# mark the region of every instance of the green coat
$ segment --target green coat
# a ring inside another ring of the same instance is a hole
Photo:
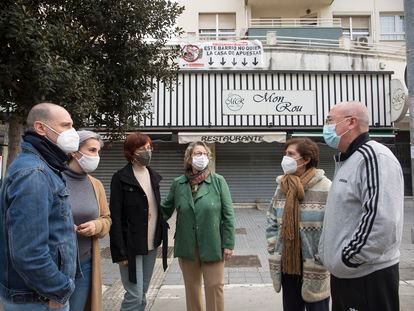
[[[195,260],[194,256],[194,252],[197,242],[201,261],[206,262],[221,261],[224,248],[230,249],[234,249],[234,229],[235,223],[234,212],[230,192],[227,184],[224,178],[220,175],[211,172],[208,177],[199,187],[194,200],[192,194],[190,185],[186,176],[182,175],[173,181],[169,194],[165,201],[161,205],[161,209],[166,219],[170,218],[174,211],[177,210],[176,231],[175,235],[174,256],[190,260]]]

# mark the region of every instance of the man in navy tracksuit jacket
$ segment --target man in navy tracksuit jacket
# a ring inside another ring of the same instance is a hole
[[[389,149],[380,143],[370,140],[368,133],[369,115],[368,110],[361,102],[346,102],[335,105],[330,111],[324,127],[324,138],[329,146],[339,149],[340,153],[335,157],[336,165],[335,174],[327,201],[322,235],[320,239],[319,250],[320,258],[324,265],[331,273],[332,310],[357,310],[361,311],[378,310],[399,310],[399,275],[398,266],[400,253],[399,248],[402,236],[403,220],[404,188],[402,169],[397,159]]]

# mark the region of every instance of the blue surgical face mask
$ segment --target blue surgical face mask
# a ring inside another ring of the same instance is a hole
[[[326,144],[332,148],[337,149],[339,145],[341,137],[346,134],[349,130],[348,130],[341,135],[337,135],[336,130],[336,126],[341,123],[347,120],[348,118],[334,124],[323,125],[323,136],[326,143]]]

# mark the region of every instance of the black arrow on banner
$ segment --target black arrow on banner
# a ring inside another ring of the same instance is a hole
[[[255,56],[253,63],[252,61],[253,66],[254,65],[257,65],[259,63],[256,58]]]
[[[249,63],[247,63],[246,60],[246,59],[245,57],[242,63],[244,67],[245,66]]]
[[[210,62],[209,60],[208,64],[211,65],[215,62],[212,61],[212,57],[210,57]]]
[[[224,57],[222,57],[222,61],[219,63],[222,65],[226,64],[225,60],[224,62]]]
[[[232,64],[234,67],[237,63],[235,60],[235,58],[233,58]]]

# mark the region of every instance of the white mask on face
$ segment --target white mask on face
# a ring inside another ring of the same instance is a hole
[[[83,156],[79,159],[77,159],[78,162],[80,166],[85,173],[90,173],[96,170],[98,166],[100,161],[100,157],[98,156],[89,156],[84,154],[79,151],[78,152]]]
[[[193,156],[192,159],[192,165],[196,170],[200,171],[204,170],[207,166],[209,162],[209,160],[207,156],[205,155],[202,155],[198,156]]]
[[[79,136],[75,129],[73,128],[67,130],[60,133],[59,133],[51,127],[48,125],[44,123],[42,123],[52,131],[58,135],[57,141],[56,144],[62,151],[68,154],[74,152],[78,151],[79,145]]]
[[[284,156],[281,163],[282,168],[285,174],[294,174],[297,170],[298,166],[296,161],[302,158],[294,159],[293,158],[288,156]],[[302,166],[301,164],[300,166]]]

